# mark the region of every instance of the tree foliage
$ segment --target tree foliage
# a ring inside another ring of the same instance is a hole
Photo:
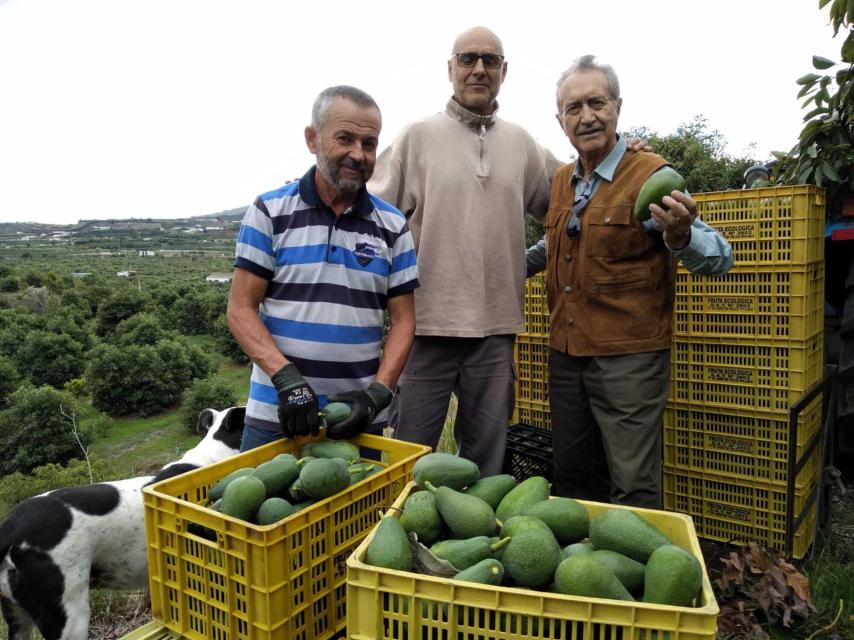
[[[149,312],[140,312],[118,323],[112,341],[119,346],[146,345],[153,345],[164,339],[178,337],[175,333],[164,329],[158,316]]]
[[[212,330],[212,334],[215,339],[218,351],[232,360],[239,363],[248,363],[249,359],[235,339],[228,325],[227,318],[223,315],[213,322]],[[536,236],[532,242],[536,242],[539,236]]]
[[[236,395],[232,388],[223,377],[214,376],[209,378],[195,380],[184,394],[181,408],[182,422],[190,433],[195,433],[199,413],[206,408],[212,408],[218,410],[222,410],[235,405],[237,401]]]
[[[836,37],[841,30],[846,35],[840,51],[840,62],[814,55],[812,59],[813,68],[820,73],[807,73],[796,81],[801,88],[797,98],[805,98],[801,108],[810,110],[802,117],[805,123],[795,147],[787,153],[775,153],[782,168],[782,179],[786,182],[801,184],[809,183],[827,187],[831,207],[854,191],[854,104],[854,2],[820,0],[819,9],[829,5],[830,21]]]
[[[26,475],[20,472],[14,472],[2,478],[0,485],[0,514],[3,514],[15,505],[26,499],[39,494],[61,488],[86,485],[90,483],[90,466],[94,482],[100,482],[108,479],[110,471],[108,462],[90,454],[88,467],[85,461],[78,459],[71,459],[66,466],[50,463],[37,467],[30,474]]]
[[[62,413],[70,414],[79,412],[76,403],[72,397],[49,386],[35,387],[23,385],[8,398],[8,408],[0,412],[0,476],[16,472],[28,473],[37,467],[49,463],[63,464],[83,452],[73,433],[72,424]],[[79,434],[84,447],[88,445],[88,439],[85,434]]]
[[[652,147],[654,152],[668,160],[686,180],[686,189],[691,193],[697,193],[741,188],[744,171],[751,165],[755,163],[755,159],[748,157],[733,158],[726,151],[726,142],[724,137],[718,130],[710,130],[705,116],[698,115],[693,120],[678,127],[675,133],[662,135],[645,128],[632,129],[625,134],[626,138],[638,137],[647,141]]]
[[[203,352],[182,340],[163,339],[152,345],[136,345],[120,346],[104,343],[91,350],[85,376],[94,407],[114,415],[125,415],[133,413],[151,415],[176,404],[193,379],[205,377],[209,373],[210,363]]]
[[[5,356],[0,355],[0,409],[7,407],[9,398],[21,383],[22,379],[12,359]]]
[[[45,331],[29,331],[15,356],[15,360],[19,372],[26,376],[35,386],[48,385],[60,389],[68,381],[80,375],[84,368],[84,358],[82,345],[66,334],[58,334]]]
[[[105,336],[114,330],[121,321],[129,318],[144,309],[146,300],[143,294],[134,289],[128,288],[124,288],[117,290],[99,305],[96,317],[96,333],[100,336]]]

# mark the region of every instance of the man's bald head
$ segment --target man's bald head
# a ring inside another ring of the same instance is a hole
[[[462,51],[466,47],[473,41],[478,43],[489,42],[492,46],[495,53],[503,54],[503,46],[501,40],[494,32],[487,28],[482,26],[475,26],[459,34],[455,40],[453,45],[452,54]]]
[[[448,63],[448,73],[454,89],[454,100],[469,111],[480,115],[491,115],[495,110],[497,104],[495,100],[506,75],[507,66],[501,41],[495,33],[483,26],[476,26],[463,32],[455,39],[451,57]]]

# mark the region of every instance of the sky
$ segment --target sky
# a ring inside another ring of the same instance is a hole
[[[0,0],[0,222],[27,221],[67,225],[85,219],[145,217],[168,218],[207,214],[248,205],[256,196],[303,174],[314,162],[303,141],[313,99],[324,87],[351,84],[371,93],[383,111],[382,150],[408,123],[441,111],[451,94],[446,65],[456,34],[478,24],[492,29],[502,39],[509,71],[498,99],[500,117],[522,125],[559,158],[570,159],[572,150],[555,119],[555,81],[578,55],[593,54],[616,68],[623,98],[619,129],[643,127],[665,135],[700,115],[726,139],[728,154],[768,159],[772,150],[789,150],[803,125],[795,80],[810,71],[813,53],[837,60],[842,37],[833,38],[826,10],[818,11],[818,0],[673,0],[476,2],[338,1],[299,2],[243,0]]]

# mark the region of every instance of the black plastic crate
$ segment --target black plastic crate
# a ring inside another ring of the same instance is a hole
[[[506,449],[503,472],[514,476],[517,480],[521,481],[536,475],[543,476],[551,481],[552,475],[552,431],[522,423],[508,426]]]

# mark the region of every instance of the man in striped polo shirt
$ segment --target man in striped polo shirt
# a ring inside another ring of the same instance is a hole
[[[346,401],[353,407],[348,419],[328,430],[329,437],[347,438],[382,423],[398,377],[406,361],[413,340],[415,323],[413,292],[419,283],[414,246],[405,217],[396,208],[367,192],[365,185],[373,170],[381,125],[381,112],[372,98],[359,89],[338,85],[322,91],[313,104],[311,125],[304,129],[307,146],[318,162],[298,181],[262,195],[246,211],[237,241],[235,270],[227,312],[230,329],[253,363],[242,451],[277,439],[319,432],[319,409],[330,401]],[[387,309],[391,327],[381,354],[384,313]]]

